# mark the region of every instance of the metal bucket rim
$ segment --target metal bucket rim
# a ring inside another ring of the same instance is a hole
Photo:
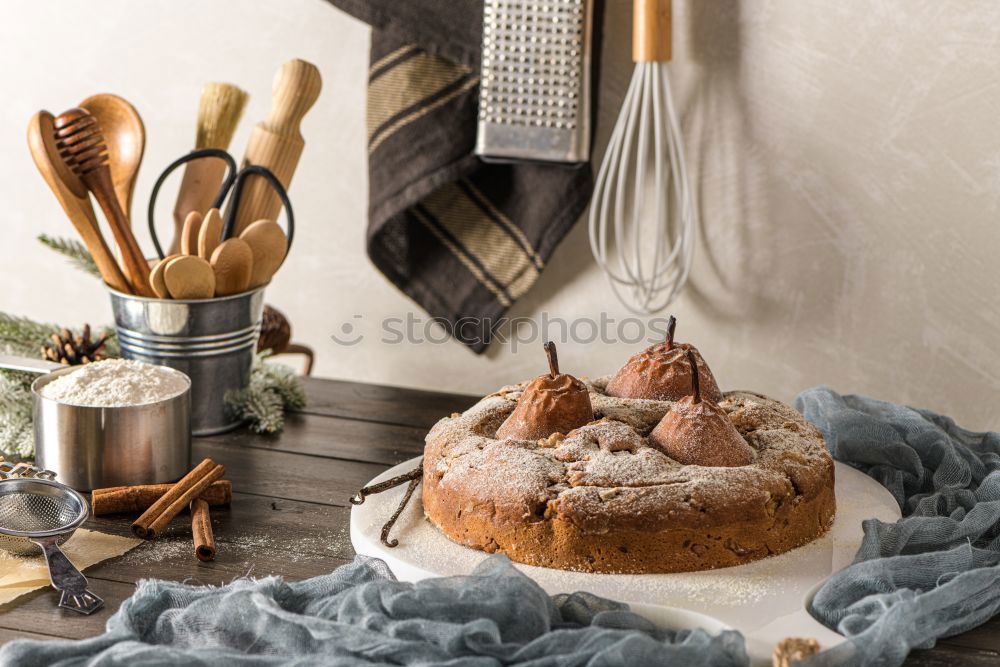
[[[124,293],[116,290],[105,284],[106,288],[110,294],[121,299],[146,303],[172,304],[185,305],[211,304],[245,298],[263,290],[270,284],[268,283],[237,294],[211,298],[207,299],[190,299],[186,300],[178,299],[162,299],[154,297],[145,297],[137,295]]]

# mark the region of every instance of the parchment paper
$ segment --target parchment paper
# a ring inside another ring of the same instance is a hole
[[[6,604],[27,593],[50,584],[47,567],[43,556],[14,556],[0,549],[0,605]],[[82,571],[91,566],[111,558],[125,554],[143,541],[138,539],[118,536],[83,529],[79,529],[61,548],[71,561]]]

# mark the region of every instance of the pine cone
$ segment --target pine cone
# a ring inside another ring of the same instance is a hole
[[[60,332],[51,334],[52,342],[41,347],[41,354],[43,359],[60,363],[70,366],[84,364],[105,359],[106,355],[104,344],[108,336],[107,332],[102,333],[96,340],[91,340],[91,328],[89,324],[84,326],[82,333],[74,335],[69,329],[64,328]]]

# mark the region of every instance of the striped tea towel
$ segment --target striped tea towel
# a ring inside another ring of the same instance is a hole
[[[473,154],[476,132],[483,1],[477,0],[328,0],[334,5],[372,25],[367,114],[370,192],[367,252],[378,270],[434,317],[448,321],[451,334],[479,354],[487,348],[488,335],[511,305],[532,287],[553,251],[585,209],[593,187],[590,165],[575,169],[534,164],[486,164]]]

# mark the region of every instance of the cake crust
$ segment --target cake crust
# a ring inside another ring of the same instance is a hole
[[[737,467],[711,467],[679,464],[649,442],[647,435],[670,408],[671,402],[610,397],[604,393],[608,377],[587,383],[596,421],[567,433],[536,441],[495,438],[498,427],[512,413],[524,384],[508,387],[484,398],[466,412],[438,421],[426,438],[422,492],[425,515],[454,542],[492,553],[504,553],[516,562],[561,569],[615,573],[659,573],[702,570],[742,564],[806,544],[829,530],[835,514],[834,466],[820,433],[792,408],[764,396],[746,391],[728,392],[719,404],[753,451],[752,463]]]

